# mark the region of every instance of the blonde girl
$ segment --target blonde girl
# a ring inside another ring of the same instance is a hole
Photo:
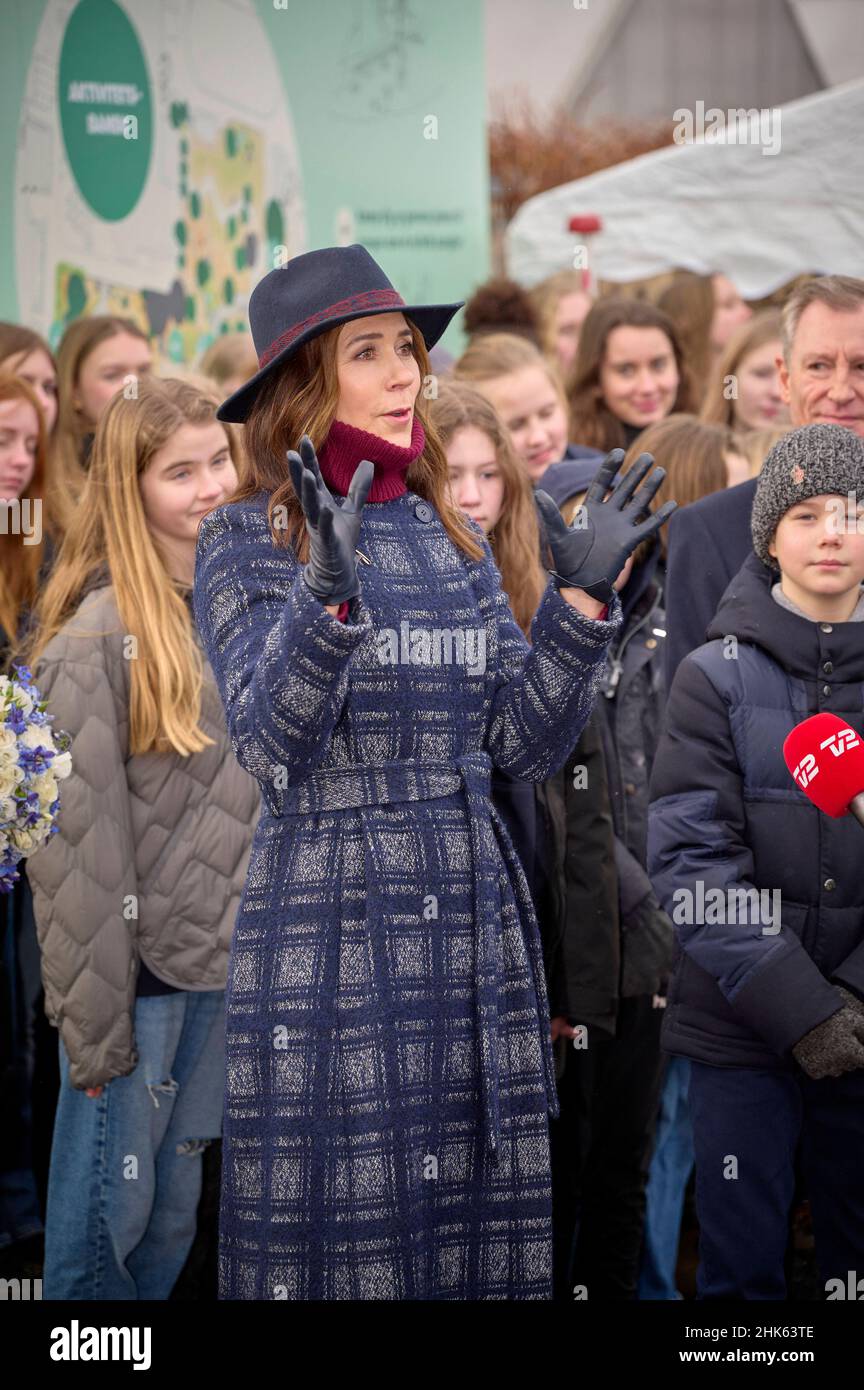
[[[706,422],[730,425],[739,431],[789,428],[790,422],[788,408],[781,397],[777,361],[782,355],[780,311],[768,310],[753,317],[734,333],[719,356],[708,383],[700,417]]]
[[[535,346],[516,334],[486,334],[473,340],[454,366],[453,379],[470,382],[491,403],[506,426],[513,446],[532,483],[537,483],[548,467],[566,456],[568,443],[568,412],[562,384],[557,371]]]
[[[194,1240],[203,1148],[219,1134],[223,1086],[224,992],[229,944],[259,804],[255,784],[234,759],[212,673],[201,649],[190,601],[198,523],[237,485],[231,442],[215,415],[217,401],[181,381],[142,382],[134,400],[117,394],[100,419],[81,499],[40,602],[27,656],[57,726],[72,734],[72,775],[64,784],[58,833],[27,862],[33,888],[48,1017],[60,1030],[61,1083],[50,1168],[46,1229],[45,1296],[52,1299],[167,1299]]]
[[[593,304],[593,296],[585,287],[583,271],[566,269],[549,275],[530,290],[529,294],[537,312],[540,324],[542,350],[554,362],[565,380],[575,360],[582,323]]]

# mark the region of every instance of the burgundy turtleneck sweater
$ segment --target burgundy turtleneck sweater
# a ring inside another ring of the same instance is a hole
[[[332,492],[346,497],[353,476],[359,463],[364,460],[371,460],[375,466],[374,478],[367,497],[368,502],[387,502],[407,492],[405,477],[410,465],[422,452],[425,446],[425,431],[421,421],[416,414],[413,420],[410,446],[402,446],[339,420],[334,420],[318,455],[322,475]]]
[[[358,464],[366,458],[375,464],[374,477],[366,500],[373,503],[393,500],[407,491],[406,475],[411,463],[421,454],[425,445],[425,430],[416,413],[413,420],[410,446],[400,446],[371,433],[338,420],[333,421],[325,441],[317,455],[323,478],[332,493],[346,497]],[[336,615],[340,621],[347,621],[349,601],[343,601]],[[603,621],[608,611],[605,607],[598,617]]]
[[[374,477],[366,500],[373,503],[390,501],[407,492],[406,475],[411,463],[422,453],[425,446],[425,429],[416,413],[413,420],[410,446],[402,446],[336,419],[332,423],[326,439],[318,453],[318,459],[324,481],[334,494],[347,496],[351,481],[359,463],[364,460],[371,460],[375,466]],[[346,600],[340,606],[337,615],[340,621],[346,621],[349,604]]]

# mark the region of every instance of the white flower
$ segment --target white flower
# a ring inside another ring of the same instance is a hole
[[[34,847],[41,845],[48,837],[52,823],[52,818],[43,816],[37,824],[30,828],[34,843]]]
[[[15,694],[15,702],[23,712],[25,716],[30,714],[34,708],[34,702],[32,696],[23,687],[17,686]]]
[[[17,765],[12,766],[0,766],[0,799],[8,798],[12,794],[19,783],[21,775]]]
[[[9,833],[9,837],[13,847],[22,852],[27,853],[35,847],[37,842],[34,836],[31,828],[12,828]]]
[[[29,724],[20,737],[19,743],[30,750],[41,746],[48,748],[53,746],[49,728],[45,726]]]
[[[32,777],[30,784],[30,789],[38,794],[40,810],[44,815],[57,796],[57,779],[52,769]]]
[[[72,770],[72,757],[69,751],[58,753],[51,764],[51,770],[55,777],[59,779],[63,779],[69,776]]]
[[[11,820],[15,817],[17,805],[13,797],[8,796],[0,799],[0,823],[4,823]]]
[[[5,748],[0,748],[0,769],[10,769],[18,767],[17,758],[17,747],[11,749]]]
[[[17,736],[12,729],[2,726],[0,729],[0,752],[7,751],[15,751],[17,747]]]

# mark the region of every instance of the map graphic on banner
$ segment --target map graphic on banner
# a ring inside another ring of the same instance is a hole
[[[131,318],[150,335],[160,356],[175,363],[196,359],[221,332],[247,330],[246,304],[252,287],[268,270],[306,248],[305,209],[292,116],[271,49],[251,2],[126,0],[122,7],[113,0],[47,5],[31,58],[19,130],[15,186],[28,196],[16,198],[15,235],[19,315],[56,345],[71,320],[82,314],[118,314]]]

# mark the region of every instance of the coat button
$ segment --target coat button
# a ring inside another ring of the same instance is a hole
[[[431,521],[433,516],[433,509],[425,502],[421,501],[416,504],[414,509],[415,515],[421,522],[427,523]]]
[[[635,795],[636,791],[636,787],[632,782],[628,782],[624,784],[624,789],[627,795]]]
[[[820,630],[825,633],[829,633],[833,632],[833,625],[829,623],[820,623]]]
[[[832,688],[829,684],[824,684],[822,688],[822,693],[824,696],[828,696],[831,694]]]
[[[829,878],[824,881],[823,888],[827,891],[833,891],[836,887],[836,882],[833,878]]]
[[[827,661],[823,663],[822,669],[824,674],[828,675],[832,674],[834,669],[832,661]]]

